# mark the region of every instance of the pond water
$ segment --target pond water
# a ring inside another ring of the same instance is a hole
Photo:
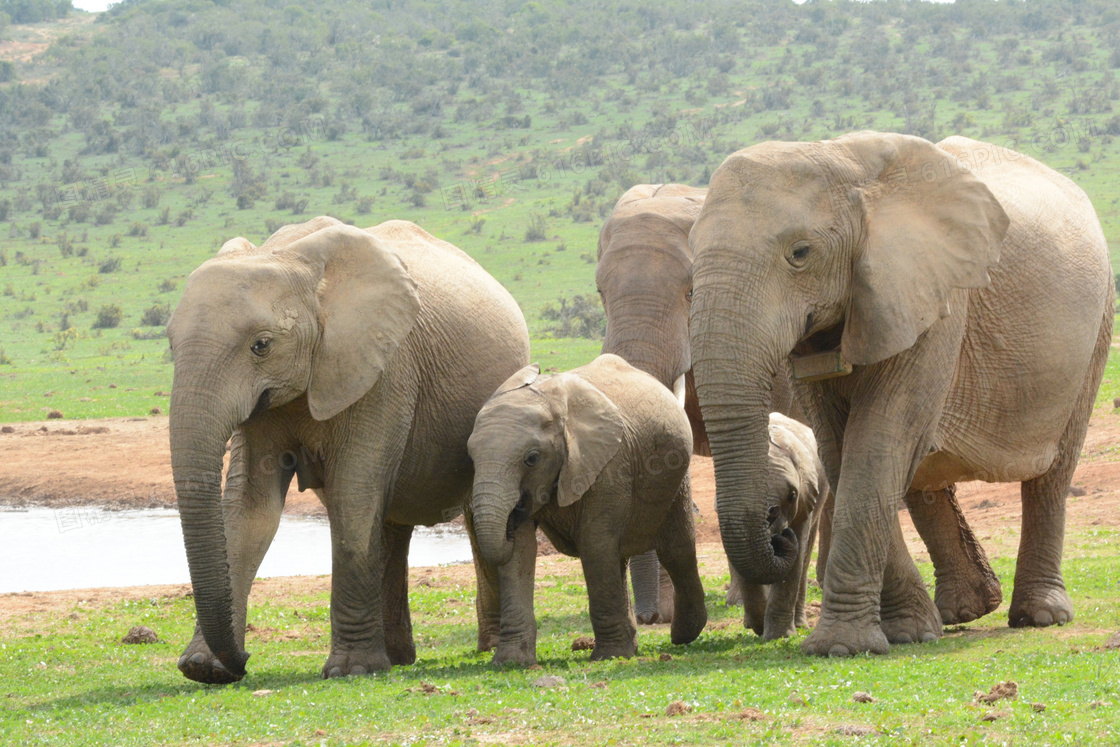
[[[110,511],[89,507],[58,508],[0,509],[0,593],[190,582],[178,513],[173,510]],[[275,538],[258,572],[258,577],[329,574],[331,570],[330,535],[326,519],[283,516]],[[409,566],[428,566],[471,561],[469,541],[464,532],[417,527],[410,545]]]

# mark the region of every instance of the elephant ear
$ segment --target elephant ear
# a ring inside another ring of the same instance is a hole
[[[415,282],[400,259],[375,237],[355,227],[337,224],[302,237],[288,245],[283,251],[295,255],[310,266],[317,283],[316,292],[319,308],[320,337],[312,353],[311,371],[307,394],[310,413],[317,420],[327,420],[351,405],[372,388],[414,325],[420,310],[420,301]]]
[[[983,288],[989,284],[988,270],[998,264],[1001,244],[1010,220],[992,192],[950,153],[919,137],[876,133],[860,133],[834,141],[846,148],[853,161],[868,167],[870,179],[857,189],[863,209],[864,242],[853,263],[849,306],[842,341],[843,357],[851,364],[870,365],[908,349],[934,322],[949,315],[949,293],[956,288]]]
[[[539,363],[532,363],[523,367],[501,384],[495,392],[493,396],[503,394],[530,385],[539,377],[540,371]]]
[[[559,473],[557,498],[559,506],[566,507],[580,499],[596,481],[603,469],[615,456],[621,447],[624,425],[619,409],[602,391],[580,376],[569,373],[552,377],[544,391],[552,390],[560,396],[559,410],[562,416],[567,457]]]

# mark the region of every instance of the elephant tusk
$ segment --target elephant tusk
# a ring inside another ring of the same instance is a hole
[[[686,375],[683,374],[675,380],[672,389],[673,393],[677,399],[679,404],[683,409],[685,405],[686,379]]]

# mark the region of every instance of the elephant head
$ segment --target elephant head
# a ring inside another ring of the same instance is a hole
[[[996,265],[1009,218],[985,184],[960,167],[955,156],[917,137],[866,132],[817,143],[763,143],[732,154],[712,176],[707,199],[689,238],[694,253],[691,334],[695,376],[715,464],[718,514],[724,545],[733,566],[749,583],[770,584],[787,576],[798,555],[797,541],[792,530],[771,534],[767,493],[767,429],[773,374],[788,355],[838,350],[848,363],[861,366],[878,363],[913,346],[925,330],[950,313],[949,300],[952,289],[986,287],[989,268]]]
[[[617,406],[595,386],[576,374],[569,373],[540,377],[537,364],[524,367],[503,384],[480,411],[467,445],[475,470],[471,507],[477,542],[484,560],[497,566],[507,563],[513,551],[512,537],[516,529],[551,501],[563,509],[581,499],[620,449],[624,426]]]
[[[256,415],[304,396],[311,415],[318,420],[331,419],[361,398],[374,385],[413,326],[421,306],[415,285],[401,261],[369,234],[329,218],[319,218],[304,224],[282,228],[259,249],[243,238],[227,242],[218,255],[193,272],[167,328],[175,365],[169,418],[172,466],[199,624],[208,646],[233,676],[242,677],[247,654],[237,646],[231,620],[231,591],[221,505],[223,457],[227,440],[238,426]]]
[[[632,186],[622,197],[600,231],[596,280],[607,317],[607,327],[602,352],[619,355],[632,365],[647,372],[681,395],[685,375],[692,366],[688,326],[692,257],[688,242],[689,232],[702,207],[706,190],[680,185],[641,185]]]
[[[815,449],[815,440],[811,430],[803,424],[777,413],[771,413],[769,429],[769,470],[767,488],[767,514],[771,536],[780,536],[788,527],[798,536],[802,536],[821,500],[828,492],[827,478]],[[803,547],[800,551],[811,552],[812,547]]]

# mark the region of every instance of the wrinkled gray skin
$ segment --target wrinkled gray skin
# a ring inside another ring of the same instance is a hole
[[[693,430],[694,454],[711,456],[693,383],[688,323],[690,301],[692,257],[687,236],[702,207],[707,190],[678,184],[640,184],[631,188],[620,198],[599,234],[596,282],[606,312],[607,326],[602,352],[616,354],[651,375],[682,399]],[[671,623],[674,604],[671,580],[651,551],[630,559],[636,619],[640,624]],[[791,415],[792,401],[786,376],[776,376],[772,409]],[[735,577],[727,595],[729,603],[741,603],[742,595]]]
[[[688,467],[692,446],[689,421],[670,391],[617,356],[603,355],[585,366],[552,376],[540,376],[537,366],[527,366],[504,383],[480,411],[468,444],[476,475],[466,524],[488,588],[498,592],[500,612],[498,634],[479,644],[482,649],[496,648],[493,663],[536,664],[536,624],[532,608],[536,551],[535,523],[560,552],[581,558],[596,641],[591,660],[636,655],[637,632],[626,587],[626,558],[654,547],[677,588],[671,635],[675,644],[692,642],[708,620],[697,566]]]
[[[526,324],[513,298],[466,254],[405,221],[390,221],[363,231],[327,217],[281,228],[260,248],[236,238],[192,274],[167,329],[175,362],[170,414],[171,458],[198,619],[197,631],[178,664],[188,678],[207,683],[233,683],[245,674],[246,601],[258,567],[276,531],[290,480],[315,490],[329,512],[332,545],[331,652],[321,672],[326,677],[368,673],[415,660],[407,598],[407,553],[413,525],[431,525],[452,518],[469,495],[473,474],[466,446],[476,412],[499,384],[528,361]],[[230,467],[223,494],[222,459],[231,437]]]
[[[935,144],[910,136],[865,132],[817,143],[763,143],[735,153],[713,174],[707,200],[689,238],[695,255],[691,332],[696,384],[715,463],[719,524],[729,560],[748,581],[764,583],[787,577],[799,555],[793,531],[773,537],[767,517],[768,446],[765,437],[773,373],[785,358],[838,349],[854,369],[848,376],[795,384],[813,428],[834,495],[834,514],[827,552],[821,619],[802,647],[809,654],[886,653],[889,644],[935,639],[943,624],[903,543],[896,511],[900,503],[937,505],[958,480],[1020,481],[1023,501],[1022,533],[1009,619],[1011,626],[1060,624],[1074,617],[1061,572],[1065,501],[1107,355],[1113,322],[1113,289],[1106,244],[1091,203],[1071,181],[1024,155],[962,137]]]
[[[817,452],[816,442],[810,427],[778,413],[771,413],[769,427],[769,470],[767,486],[768,519],[771,536],[779,536],[789,528],[797,538],[800,553],[789,575],[770,585],[743,584],[744,625],[766,640],[794,635],[798,627],[808,627],[805,606],[805,597],[811,556],[823,507],[829,496],[827,476]]]

